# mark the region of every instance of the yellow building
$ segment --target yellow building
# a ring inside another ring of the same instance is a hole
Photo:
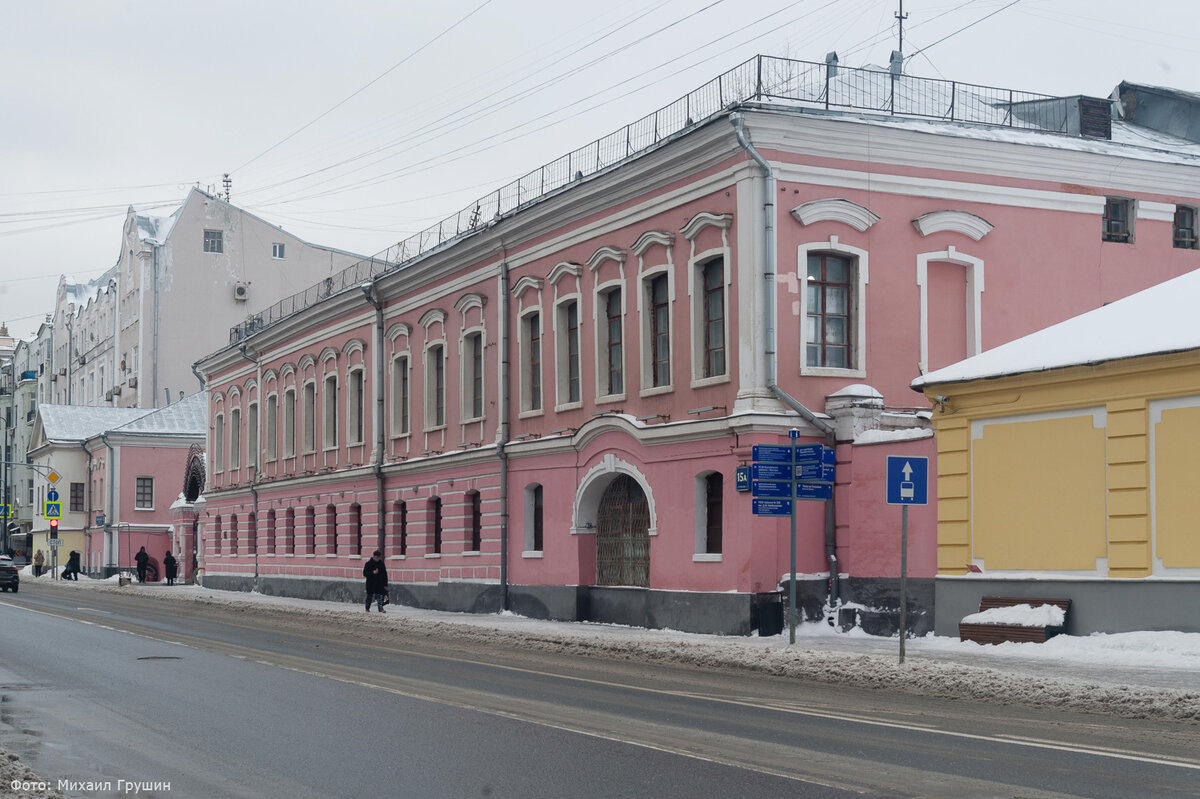
[[[1194,321],[1200,304],[1200,274],[1198,270],[919,378],[912,385],[935,404],[934,424],[937,441],[938,575],[936,579],[935,628],[939,634],[956,635],[959,618],[977,610],[981,595],[1072,598],[1067,633],[1148,629],[1200,630],[1200,615],[1193,611],[1200,596],[1200,325]]]

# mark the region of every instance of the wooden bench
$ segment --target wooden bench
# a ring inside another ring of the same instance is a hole
[[[985,596],[980,600],[979,613],[991,609],[1026,604],[1036,608],[1043,605],[1054,605],[1064,610],[1064,625],[1029,626],[1006,624],[959,623],[960,641],[972,641],[983,644],[993,644],[1007,641],[1024,642],[1045,642],[1047,639],[1063,632],[1065,625],[1065,614],[1070,611],[1071,599],[1052,598],[1009,597]]]

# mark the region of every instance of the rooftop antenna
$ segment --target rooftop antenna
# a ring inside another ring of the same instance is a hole
[[[232,182],[229,173],[224,173],[223,178],[223,183],[225,195],[225,201],[230,203],[231,193],[231,188]]]
[[[894,16],[898,23],[898,51],[903,54],[903,33],[904,21],[909,17],[903,10],[903,0],[898,0],[898,11]]]

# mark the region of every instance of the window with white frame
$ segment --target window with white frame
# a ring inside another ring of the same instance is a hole
[[[393,359],[392,380],[392,424],[393,436],[408,435],[410,431],[411,390],[409,364],[409,357],[406,353]]]
[[[247,425],[247,465],[253,469],[257,469],[259,454],[259,407],[257,403],[252,403],[248,406]]]
[[[152,477],[136,477],[135,502],[135,508],[141,510],[153,510],[154,506],[154,498],[153,493],[154,481]]]
[[[693,377],[698,380],[723,377],[728,375],[727,351],[726,296],[726,271],[724,258],[719,256],[697,263],[693,277]]]
[[[599,295],[598,308],[600,317],[598,343],[598,370],[601,396],[615,396],[624,394],[624,322],[623,293],[619,286],[604,291]]]
[[[1173,247],[1183,249],[1198,249],[1197,226],[1197,210],[1194,206],[1177,205],[1173,221]]]
[[[525,489],[524,496],[525,500],[524,505],[525,514],[524,551],[531,553],[542,553],[544,544],[543,527],[543,486],[539,484],[529,484]]]
[[[316,389],[315,382],[309,381],[303,385],[303,405],[302,409],[303,421],[303,453],[308,454],[315,452],[316,398]]]
[[[277,436],[278,428],[278,398],[276,394],[267,396],[264,422],[265,432],[265,457],[267,461],[275,461],[278,456],[278,440]]]
[[[541,313],[534,311],[525,314],[521,318],[519,333],[519,340],[521,355],[521,412],[542,411],[542,357],[541,334]]]
[[[462,392],[462,413],[464,420],[472,420],[482,418],[484,414],[484,342],[482,332],[467,333],[463,340],[462,376],[461,380]]]
[[[426,351],[425,386],[425,424],[427,429],[435,429],[445,426],[445,398],[446,394],[445,375],[445,346],[439,343],[429,346]]]
[[[1102,240],[1106,242],[1113,242],[1132,243],[1134,239],[1134,199],[1110,196],[1106,197],[1103,220],[1103,231]]]
[[[671,386],[671,330],[670,277],[668,272],[661,272],[643,278],[644,295],[643,332],[644,343],[643,388],[662,388]]]
[[[203,230],[203,251],[206,253],[223,253],[223,232],[218,230]]]
[[[283,410],[283,458],[292,458],[295,454],[295,431],[296,409],[296,393],[294,388],[289,388],[284,391]]]
[[[229,457],[229,466],[231,470],[239,468],[240,464],[241,432],[241,418],[240,409],[232,408],[229,413],[230,438]]]
[[[272,243],[272,259],[285,259],[285,243]]]
[[[805,338],[805,362],[807,366],[849,369],[856,366],[853,360],[854,346],[852,339],[855,328],[853,316],[855,279],[853,259],[834,253],[810,253],[807,259]]]
[[[225,418],[223,414],[217,414],[214,421],[213,442],[213,464],[214,470],[219,472],[225,470]]]
[[[357,368],[350,371],[348,376],[347,421],[347,438],[349,444],[363,444],[365,431],[364,419],[365,415],[364,401],[365,375],[364,369]]]
[[[579,302],[573,298],[557,305],[556,336],[556,372],[557,376],[556,395],[556,404],[560,406],[580,403],[582,398],[581,386],[580,338]]]
[[[338,416],[337,412],[338,398],[338,383],[336,374],[331,374],[324,377],[322,401],[323,409],[323,448],[328,449],[336,448],[338,443]]]
[[[724,482],[722,473],[717,472],[708,472],[695,477],[695,513],[696,533],[695,537],[696,547],[695,551],[697,555],[719,556],[723,551]]]

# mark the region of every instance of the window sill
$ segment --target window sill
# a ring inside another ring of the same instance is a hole
[[[135,506],[134,510],[137,511],[153,511],[155,507],[145,507]]]
[[[335,453],[339,450],[339,446],[335,443],[330,445],[325,445],[322,450],[322,454],[327,454],[332,452]]]
[[[693,562],[722,562],[724,556],[720,553],[695,553],[692,558]]]
[[[623,392],[618,394],[613,394],[598,396],[595,399],[595,404],[599,405],[602,404],[620,402],[627,400],[627,394]]]
[[[391,436],[391,440],[396,441],[402,439],[407,439],[411,437],[411,431],[394,434]]]
[[[527,559],[542,559],[544,555],[543,551],[535,550],[528,551],[523,551],[521,557]]]
[[[477,550],[468,550],[461,553],[460,554],[465,557],[478,557],[482,554]]]
[[[441,553],[428,553],[423,556],[426,559],[439,559],[442,557]]]
[[[690,386],[693,389],[697,389],[715,385],[726,384],[731,382],[731,377],[729,374],[719,375],[719,376],[695,378],[691,381]]]
[[[849,377],[866,378],[865,370],[850,368],[841,368],[819,367],[802,366],[800,370],[800,376],[829,377]]]
[[[423,433],[427,434],[445,431],[447,429],[447,425],[443,424],[423,428]]]
[[[478,423],[486,421],[486,416],[478,416],[474,417],[464,418],[460,420],[460,424],[464,425]]]
[[[654,396],[671,393],[674,391],[673,385],[668,385],[642,389],[639,393],[639,397],[645,398],[646,397]]]
[[[544,409],[537,409],[535,410],[528,410],[520,411],[518,415],[518,419],[524,419],[540,417],[545,415]]]
[[[562,404],[556,404],[554,407],[554,412],[558,413],[568,411],[580,409],[584,406],[581,400]]]

